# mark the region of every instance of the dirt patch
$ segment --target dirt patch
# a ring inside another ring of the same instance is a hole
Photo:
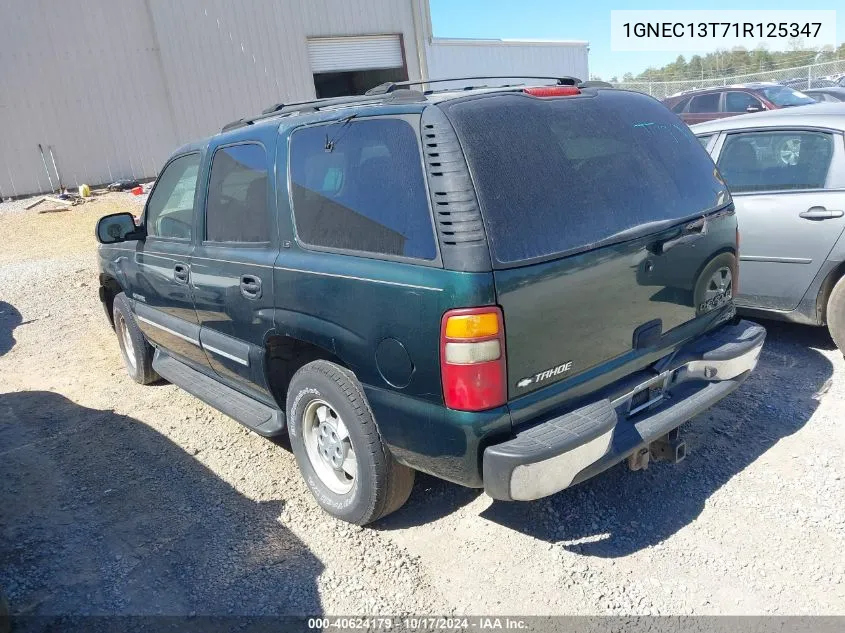
[[[0,264],[58,257],[83,253],[93,254],[96,247],[94,232],[97,220],[104,215],[124,211],[139,214],[142,209],[136,197],[126,193],[107,193],[92,199],[81,205],[68,207],[66,211],[41,214],[34,210],[0,211],[0,234],[2,241],[0,252]]]
[[[261,438],[172,385],[141,387],[128,379],[98,299],[93,230],[96,219],[105,213],[137,209],[129,194],[112,194],[62,214],[0,212],[0,579],[14,613],[427,613],[588,614],[709,613],[845,614],[845,432],[845,364],[824,330],[767,323],[769,337],[757,372],[737,393],[684,427],[691,455],[678,466],[657,464],[637,474],[620,466],[575,488],[531,504],[496,503],[478,492],[420,475],[408,505],[371,528],[359,529],[331,519],[318,508],[300,479],[292,455],[282,445]]]

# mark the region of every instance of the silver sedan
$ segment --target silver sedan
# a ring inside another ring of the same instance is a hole
[[[814,105],[738,116],[695,125],[691,128],[715,161],[734,198],[740,230],[740,276],[736,304],[742,312],[818,326],[827,326],[840,350],[845,350],[845,150],[845,103],[821,103]]]

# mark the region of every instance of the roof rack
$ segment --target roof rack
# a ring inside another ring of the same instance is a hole
[[[499,79],[510,79],[517,78],[551,80],[555,81],[557,85],[562,85],[575,86],[581,83],[580,79],[573,77],[526,76],[516,74],[512,75],[488,76],[477,76],[435,79],[427,79],[411,81],[393,82],[386,82],[379,85],[366,91],[365,95],[377,95],[388,94],[397,90],[413,86],[436,83]],[[474,86],[467,86],[462,89],[472,89]]]
[[[611,83],[599,80],[587,80],[589,81],[584,81],[578,84],[578,88],[611,88],[615,87]]]
[[[423,93],[413,90],[404,89],[382,94],[370,94],[327,98],[289,103],[276,103],[266,108],[257,116],[242,118],[224,125],[220,132],[225,132],[251,125],[262,120],[295,112],[312,111],[317,111],[324,108],[347,104],[362,103],[396,103],[425,101],[426,99]]]

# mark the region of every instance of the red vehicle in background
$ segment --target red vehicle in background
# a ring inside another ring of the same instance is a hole
[[[812,98],[790,87],[775,83],[750,83],[688,91],[666,98],[662,102],[685,122],[690,125],[716,119],[742,114],[811,104],[816,102]]]

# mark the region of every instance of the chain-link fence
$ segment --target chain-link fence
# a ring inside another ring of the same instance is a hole
[[[788,68],[767,70],[754,73],[715,78],[657,82],[640,81],[615,83],[616,87],[647,93],[660,100],[680,92],[701,88],[706,88],[743,83],[756,82],[773,82],[788,83],[799,90],[823,85],[820,80],[833,78],[837,79],[845,74],[845,59],[810,65]]]

